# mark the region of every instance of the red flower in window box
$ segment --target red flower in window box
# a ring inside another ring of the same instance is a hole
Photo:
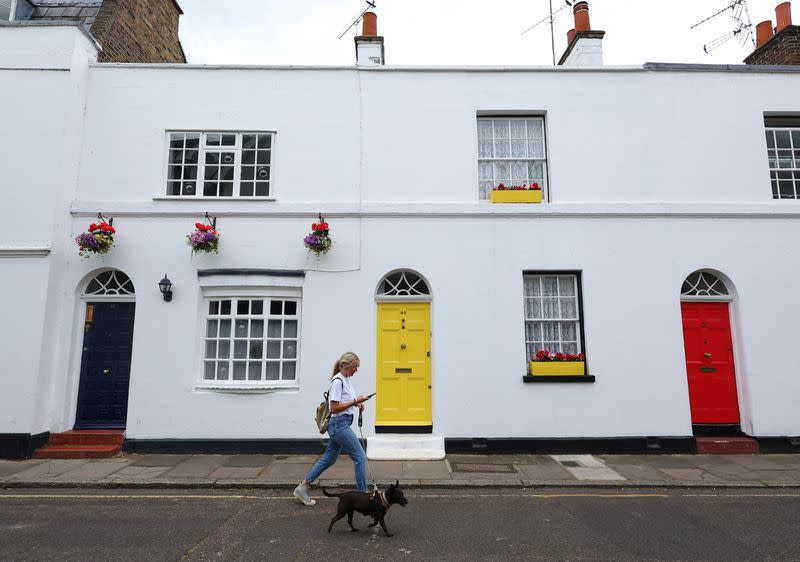
[[[585,360],[583,353],[575,354],[561,353],[559,352],[553,353],[547,350],[539,350],[534,356],[531,361],[536,362],[581,362]]]
[[[538,183],[535,182],[529,185],[525,184],[519,185],[505,186],[502,182],[493,188],[493,191],[502,191],[513,190],[517,191],[522,190],[537,191],[541,191],[541,188]]]

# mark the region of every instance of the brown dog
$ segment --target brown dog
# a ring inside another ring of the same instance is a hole
[[[376,494],[365,492],[352,491],[339,494],[330,493],[323,488],[322,492],[326,497],[339,497],[336,515],[331,520],[328,530],[329,534],[335,522],[347,515],[349,525],[352,531],[357,531],[352,522],[354,512],[357,511],[362,514],[373,518],[373,522],[368,527],[373,527],[379,523],[387,537],[392,537],[385,524],[384,518],[391,505],[396,504],[405,507],[408,502],[399,486],[399,480],[384,491]]]

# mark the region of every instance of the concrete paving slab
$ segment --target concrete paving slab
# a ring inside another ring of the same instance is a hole
[[[269,455],[232,455],[221,465],[224,467],[231,467],[252,468],[257,467],[262,468],[273,462],[273,456]]]
[[[592,455],[550,455],[553,459],[569,469],[573,467],[563,463],[576,463],[578,468],[595,468],[600,469],[605,467],[604,461]]]
[[[370,461],[369,466],[371,470],[371,475],[377,482],[382,483],[392,481],[395,479],[400,479],[405,478],[405,473],[403,467],[403,461]]]
[[[586,468],[582,467],[568,467],[568,469],[578,480],[588,480],[595,481],[599,480],[606,481],[614,480],[619,481],[624,481],[626,477],[624,477],[613,470],[606,467],[603,468],[593,467]]]
[[[629,465],[646,464],[651,455],[594,455],[599,459],[606,463],[608,465],[613,462],[616,466],[625,465]]]
[[[354,469],[351,463],[344,463],[338,462],[329,468],[323,473],[322,477],[330,479],[347,480],[354,482],[355,475]],[[306,472],[309,468],[311,467],[306,467]]]
[[[800,482],[797,480],[766,480],[761,482],[767,487],[776,488],[792,488],[796,489],[800,487]]]
[[[112,460],[98,461],[87,463],[62,474],[55,479],[58,481],[80,481],[84,482],[102,479],[107,477],[123,469],[128,465],[128,461],[124,459],[114,459]]]
[[[277,464],[306,464],[310,467],[322,456],[322,452],[318,455],[272,455],[272,463]]]
[[[719,470],[731,472],[744,471],[749,471],[750,469],[732,461],[727,457],[716,455],[698,455],[696,458],[692,459],[692,463],[697,467],[707,470]]]
[[[707,469],[707,472],[723,480],[738,481],[750,481],[748,480],[760,481],[764,478],[758,473],[747,469],[738,465],[732,465],[737,468],[734,470],[729,470],[726,468]]]
[[[562,466],[554,461],[547,464],[522,464],[517,466],[517,470],[519,471],[523,478],[533,481],[540,482],[554,480],[564,480],[571,481],[575,478]]]
[[[445,459],[452,463],[468,463],[491,464],[509,464],[515,462],[524,461],[529,464],[531,464],[529,460],[525,460],[529,455],[491,455],[485,454],[481,455],[475,454],[451,454]]]
[[[260,467],[220,467],[213,471],[209,476],[210,479],[218,480],[221,479],[252,479],[258,476],[258,474],[264,469]]]
[[[764,455],[760,456],[756,455],[746,455],[750,458],[763,458],[787,468],[794,469],[800,469],[800,454],[771,454],[769,455]],[[742,455],[743,458],[745,455]]]
[[[731,462],[752,470],[785,470],[790,467],[786,465],[796,465],[797,470],[800,470],[800,455],[790,457],[786,459],[776,458],[772,456],[750,455],[732,455],[728,457]]]
[[[188,478],[192,479],[199,478],[207,478],[229,458],[225,455],[191,455],[188,459],[176,465],[162,475],[165,478]]]
[[[275,480],[286,481],[292,481],[301,482],[308,472],[311,467],[311,463],[305,464],[285,464],[271,463],[253,480],[260,481]]]
[[[46,461],[43,459],[34,459],[30,460],[14,460],[12,461],[0,460],[0,477],[10,476],[16,473],[21,472]]]
[[[800,470],[758,470],[754,472],[760,476],[762,481],[770,480],[771,481],[796,481],[800,486]]]
[[[447,465],[444,461],[402,461],[401,465],[403,477],[424,480],[448,480],[452,477]]]
[[[173,454],[158,454],[146,455],[132,454],[127,457],[132,458],[131,465],[133,466],[152,467],[173,467],[188,459],[191,455]]]
[[[659,469],[692,469],[697,467],[690,459],[692,457],[685,455],[664,455],[662,456],[655,456],[652,460],[648,460],[648,464]]]
[[[619,464],[612,460],[607,462],[607,465],[617,473],[629,480],[636,481],[641,481],[662,482],[672,480],[670,476],[657,468],[644,464],[629,464],[625,463]]]
[[[31,467],[23,471],[17,473],[7,478],[10,480],[24,480],[28,481],[35,480],[44,480],[53,479],[60,475],[90,462],[90,459],[64,459],[62,460],[49,460]]]
[[[520,481],[524,476],[516,471],[507,473],[493,472],[459,472],[457,471],[452,474],[452,480],[457,480],[488,481]]]
[[[115,481],[131,480],[148,481],[156,478],[168,470],[169,470],[169,467],[159,466],[152,467],[148,466],[129,465],[113,474],[112,477]]]
[[[677,480],[690,481],[696,481],[722,483],[722,479],[707,472],[699,468],[661,468],[660,470]]]

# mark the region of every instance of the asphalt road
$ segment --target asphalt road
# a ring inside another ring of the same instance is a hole
[[[332,560],[627,560],[800,560],[800,490],[635,490],[475,489],[459,490],[407,490],[408,507],[393,506],[385,519],[394,537],[384,537],[380,531],[366,528],[369,519],[356,514],[357,533],[350,532],[344,519],[338,522],[329,536],[326,530],[337,500],[321,498],[315,507],[304,507],[282,490],[205,491],[201,490],[0,490],[0,560]]]

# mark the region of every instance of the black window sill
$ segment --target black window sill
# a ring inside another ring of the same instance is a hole
[[[591,383],[595,382],[595,377],[592,375],[578,375],[550,376],[536,376],[526,375],[522,377],[523,383]]]

